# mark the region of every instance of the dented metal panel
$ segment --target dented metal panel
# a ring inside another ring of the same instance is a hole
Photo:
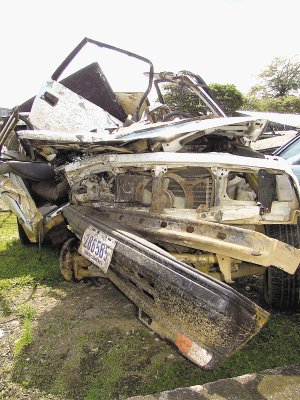
[[[129,127],[120,127],[115,133],[117,139],[123,138],[125,140],[129,140],[152,139],[153,141],[170,142],[174,141],[180,137],[180,142],[185,143],[189,142],[189,141],[205,134],[210,134],[217,131],[220,135],[246,137],[254,141],[262,132],[265,126],[265,121],[257,120],[253,118],[241,117],[211,118],[209,119],[197,118],[187,119],[173,122],[161,122],[154,124],[146,124],[138,123]],[[176,147],[180,148],[183,145],[176,143]],[[170,151],[177,151],[172,148]],[[175,143],[171,146],[175,148]],[[197,134],[193,134],[196,132],[200,132]]]
[[[31,123],[38,129],[43,129],[68,132],[85,130],[88,131],[97,131],[98,128],[101,132],[106,129],[114,129],[121,125],[121,122],[104,110],[68,89],[61,84],[55,81],[48,81],[41,88],[33,103],[29,118]]]
[[[36,206],[23,181],[20,177],[10,174],[10,177],[0,175],[0,195],[11,211],[19,218],[27,232],[30,241],[37,242],[43,237],[43,232],[40,227],[43,217],[41,213]]]
[[[60,81],[61,84],[73,92],[99,107],[100,107],[119,120],[123,122],[126,118],[126,114],[120,105],[105,76],[98,63],[95,62],[79,70]],[[35,96],[19,106],[20,111],[30,112]]]
[[[239,137],[248,136],[250,139],[259,134],[263,129],[262,124],[248,118],[221,118],[204,120],[200,118],[196,118],[192,120],[151,124],[137,123],[124,128],[117,129],[117,121],[112,121],[106,119],[107,113],[103,114],[96,110],[92,110],[92,116],[95,121],[84,122],[89,118],[82,110],[80,106],[74,108],[70,102],[66,103],[68,108],[54,106],[53,111],[48,107],[52,107],[40,100],[35,101],[37,109],[33,108],[30,119],[33,124],[39,128],[40,132],[32,131],[22,131],[18,132],[19,136],[41,146],[43,144],[49,143],[55,148],[60,148],[60,143],[64,143],[68,142],[73,143],[77,133],[81,136],[82,145],[87,142],[97,143],[100,145],[120,145],[125,146],[133,142],[145,140],[150,143],[159,142],[163,144],[164,151],[172,152],[177,151],[185,145],[196,138],[215,133],[225,136],[235,136]],[[96,130],[97,134],[90,135],[92,130]],[[59,136],[55,131],[60,131]],[[69,133],[74,136],[69,137]]]

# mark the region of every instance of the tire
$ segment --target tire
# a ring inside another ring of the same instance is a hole
[[[263,288],[265,301],[271,308],[283,310],[300,310],[300,265],[294,275],[291,275],[275,267],[270,267],[266,269],[264,276]],[[271,225],[266,227],[266,234],[271,237],[277,239],[294,247],[300,249],[300,223],[299,219],[297,225]]]
[[[265,272],[264,279],[264,299],[268,306],[275,309],[286,310],[300,310],[300,271],[299,267],[295,274],[291,275],[277,268],[273,267],[269,267]]]
[[[31,246],[33,245],[28,238],[20,222],[17,219],[17,225],[19,237],[19,239],[22,245],[27,246]]]

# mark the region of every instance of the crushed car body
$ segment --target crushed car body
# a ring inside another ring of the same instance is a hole
[[[249,145],[263,133],[267,121],[250,117],[227,117],[201,77],[190,72],[155,74],[151,61],[127,51],[89,39],[84,39],[41,88],[34,100],[26,102],[3,120],[0,136],[1,155],[0,170],[0,195],[17,217],[20,237],[24,242],[39,243],[48,242],[61,247],[60,266],[63,276],[67,280],[106,276],[138,306],[140,320],[160,335],[172,341],[183,354],[202,368],[212,369],[242,346],[258,332],[268,318],[268,313],[238,293],[228,285],[237,277],[277,270],[295,280],[293,300],[287,300],[290,307],[299,304],[298,284],[299,244],[297,240],[290,241],[291,234],[282,235],[281,228],[291,229],[297,238],[300,190],[298,181],[287,162],[279,157],[267,156],[254,151]],[[114,92],[99,65],[94,63],[63,80],[57,81],[65,68],[87,43],[119,52],[149,65],[148,84],[145,92]],[[207,111],[192,119],[180,110],[172,110],[164,102],[160,86],[166,83],[178,85],[184,90],[196,94]],[[153,84],[157,92],[158,103],[150,105],[148,97]]]

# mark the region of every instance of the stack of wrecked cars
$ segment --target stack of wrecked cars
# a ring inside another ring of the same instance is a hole
[[[289,309],[300,305],[300,281],[298,267],[300,260],[298,219],[299,211],[299,184],[288,163],[279,157],[262,155],[248,146],[262,134],[267,121],[248,117],[227,117],[203,80],[197,75],[187,71],[177,73],[154,73],[152,62],[147,59],[127,51],[86,38],[72,52],[42,87],[34,99],[13,110],[2,122],[0,137],[1,154],[0,173],[0,196],[17,217],[20,238],[23,243],[49,243],[60,248],[60,267],[65,280],[95,278],[105,275],[130,299],[137,305],[139,319],[157,333],[173,343],[181,353],[202,368],[212,369],[242,346],[259,331],[268,318],[269,313],[233,289],[230,285],[236,277],[264,274],[265,299],[270,305]],[[133,57],[149,67],[147,75],[148,85],[145,92],[117,93],[113,91],[98,63],[94,63],[60,81],[60,75],[86,44],[122,53],[126,57]],[[196,94],[207,111],[193,119],[180,110],[172,110],[164,103],[161,89],[165,83],[179,86],[181,90]],[[152,88],[156,89],[159,102],[150,106],[148,96]]]

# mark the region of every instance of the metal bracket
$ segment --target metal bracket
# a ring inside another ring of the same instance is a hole
[[[157,165],[159,166],[155,166],[152,170],[153,181],[152,186],[152,197],[150,211],[154,213],[161,213],[163,209],[162,195],[163,189],[163,181],[162,176],[166,173],[168,169],[167,166],[163,165]]]
[[[222,273],[224,277],[225,282],[228,283],[233,283],[231,272],[232,266],[232,262],[233,262],[232,258],[231,258],[227,256],[219,255],[217,253],[216,257],[217,257],[220,270]]]

